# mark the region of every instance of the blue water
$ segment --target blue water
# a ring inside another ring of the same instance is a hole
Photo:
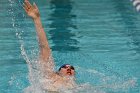
[[[39,8],[43,24],[49,40],[56,66],[56,70],[60,66],[65,63],[69,63],[75,66],[76,70],[76,82],[79,84],[86,84],[91,86],[89,87],[85,86],[86,91],[90,92],[85,92],[82,90],[78,93],[94,93],[96,89],[101,92],[108,93],[140,93],[140,13],[137,12],[129,0],[34,0],[36,2]],[[25,13],[22,7],[22,0],[1,0],[0,3],[0,93],[22,93],[25,88],[30,85],[28,74],[28,66],[26,56],[30,59],[36,59],[38,55],[38,48],[36,36],[35,29],[33,22]],[[23,52],[27,52],[25,57]],[[21,48],[24,47],[24,50]],[[33,0],[29,0],[32,2]]]

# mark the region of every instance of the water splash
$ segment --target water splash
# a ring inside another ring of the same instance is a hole
[[[105,74],[98,71],[94,69],[88,69],[86,70],[85,68],[86,72],[87,73],[88,73],[95,78],[96,77],[98,78],[100,82],[99,81],[98,85],[95,84],[94,88],[100,90],[105,91],[103,92],[108,93],[110,91],[114,93],[114,92],[117,93],[115,92],[119,93],[123,93],[126,92],[126,93],[130,90],[129,89],[133,88],[137,86],[137,78],[133,77],[133,78],[116,76],[115,75],[111,76],[105,75]]]
[[[137,79],[133,78],[135,79],[121,80],[117,78],[119,77],[113,76],[106,76],[105,74],[95,70],[85,70],[89,73],[91,73],[95,75],[100,78],[100,79],[102,83],[100,85],[94,86],[87,83],[83,84],[81,84],[77,85],[74,89],[69,90],[63,89],[58,92],[62,93],[106,93],[106,91],[126,91],[130,88],[135,86],[136,84]],[[19,41],[20,45],[21,53],[26,62],[27,62],[29,71],[29,76],[30,86],[25,89],[24,90],[25,93],[48,93],[48,91],[42,87],[42,81],[46,81],[46,80],[43,76],[42,78],[42,73],[40,69],[39,65],[37,65],[38,63],[37,59],[33,60],[31,60],[27,54],[25,47],[24,40],[23,42],[22,33],[25,32],[17,27],[21,26],[16,24],[16,19],[14,13],[13,4],[14,6],[14,1],[10,0],[9,0],[11,8],[9,11],[13,16],[12,21],[12,25],[14,29],[15,27],[15,33]],[[11,84],[13,82],[14,78],[14,76],[9,83]],[[33,49],[32,51],[32,55],[34,55]],[[109,82],[113,80],[115,81],[110,83]],[[46,82],[49,82],[49,78],[48,81]]]

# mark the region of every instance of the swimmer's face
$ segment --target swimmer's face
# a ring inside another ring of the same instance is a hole
[[[59,72],[62,76],[74,76],[75,72],[75,70],[73,66],[69,65],[65,65],[62,67],[61,68]]]

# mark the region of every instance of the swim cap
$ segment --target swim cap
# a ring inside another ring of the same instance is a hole
[[[60,69],[63,68],[67,65],[71,66],[71,69],[72,67],[74,71],[74,67],[69,64],[63,64],[59,69],[58,71],[62,70]]]

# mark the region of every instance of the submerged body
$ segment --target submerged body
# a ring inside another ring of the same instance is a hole
[[[75,87],[75,83],[73,79],[75,78],[71,77],[61,77],[58,75],[57,75],[53,76],[53,77],[49,79],[50,84],[47,82],[43,82],[48,84],[44,84],[43,88],[48,90],[49,91],[60,91],[74,88]],[[46,86],[47,85],[49,86]]]
[[[64,89],[65,90],[74,88],[76,85],[75,81],[75,77],[73,75],[69,76],[70,72],[68,70],[67,74],[68,72],[68,75],[64,75],[58,72],[55,72],[54,69],[54,63],[51,56],[50,58],[49,56],[49,60],[48,61],[50,62],[44,62],[42,63],[40,59],[38,63],[39,63],[38,67],[39,65],[39,70],[41,71],[41,75],[39,76],[42,76],[43,80],[41,83],[42,84],[42,88],[45,90],[52,91],[59,91]]]

